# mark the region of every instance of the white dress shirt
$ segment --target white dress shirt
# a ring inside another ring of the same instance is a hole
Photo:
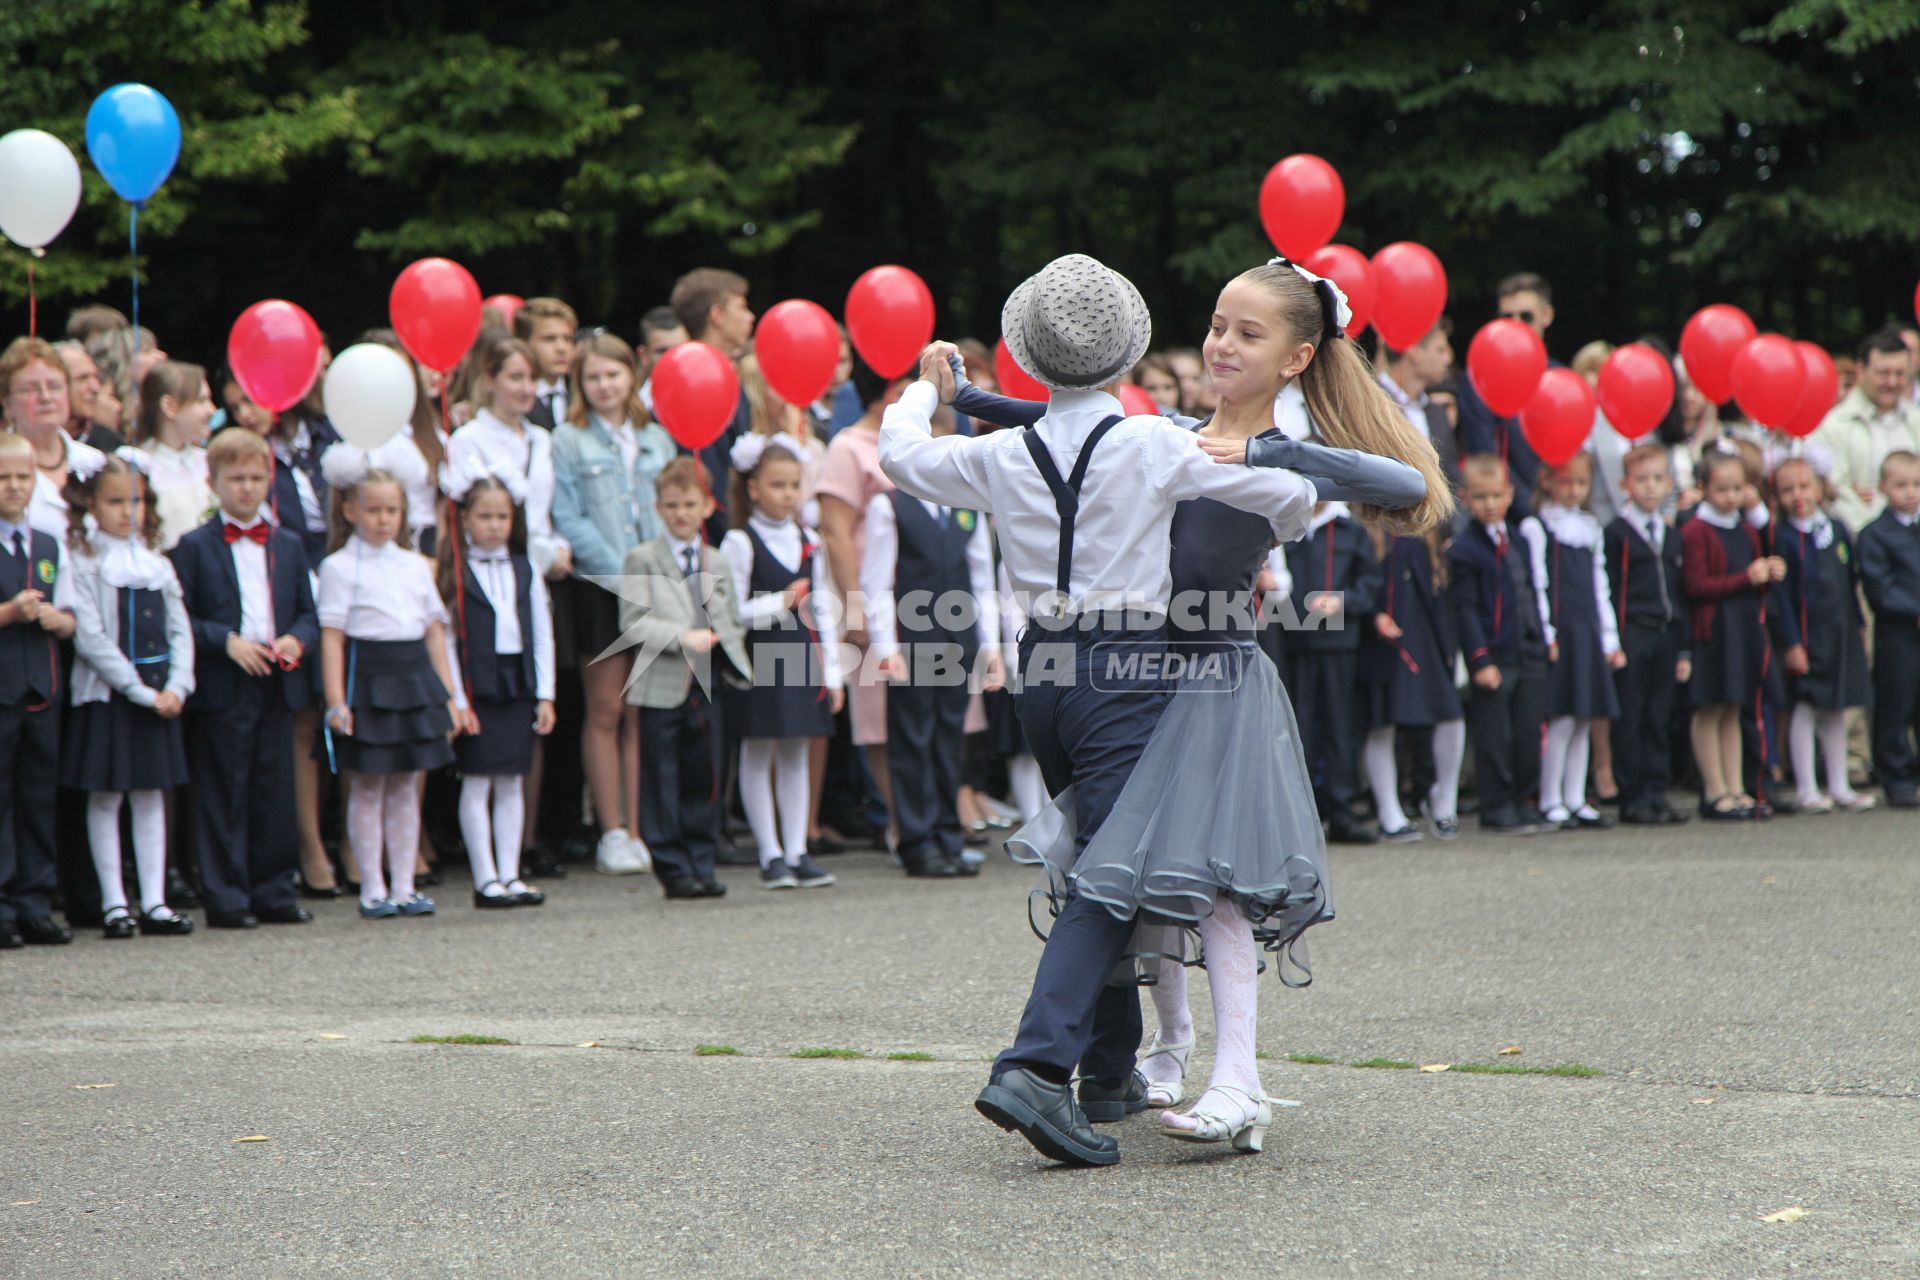
[[[860,588],[864,601],[871,650],[879,660],[899,652],[895,584],[899,545],[897,517],[890,494],[875,495],[866,510],[865,543],[860,569]],[[1000,621],[991,544],[986,517],[978,517],[966,548],[971,592],[976,606],[975,628],[981,655],[998,651]],[[916,498],[937,521],[944,509],[939,504]],[[939,602],[930,600],[925,608],[932,610]]]
[[[321,561],[316,606],[321,627],[344,631],[351,638],[372,641],[403,641],[423,639],[430,623],[446,623],[448,616],[433,579],[433,565],[425,558],[390,541],[375,548],[355,533],[341,550]]]
[[[1158,417],[1139,416],[1117,424],[1098,445],[1083,483],[1074,543],[1067,612],[1135,608],[1165,614],[1171,592],[1169,529],[1178,502],[1206,496],[1269,519],[1277,542],[1290,542],[1306,531],[1316,498],[1311,482],[1288,470],[1217,464],[1200,448],[1195,434]],[[932,383],[913,383],[884,414],[880,444],[881,468],[902,490],[945,505],[993,512],[1014,591],[1036,601],[1055,592],[1061,528],[1054,499],[1022,440],[1023,431],[1002,431],[979,437],[931,437],[929,423],[938,399]],[[1054,392],[1046,415],[1033,428],[1050,451],[1063,480],[1068,476],[1089,433],[1105,417],[1125,415],[1117,399],[1099,391]]]
[[[266,547],[245,537],[228,544],[236,572],[241,598],[241,625],[238,633],[243,639],[269,646],[277,639]],[[243,524],[222,512],[222,524],[244,530],[268,524],[263,515],[257,514],[251,522]]]
[[[622,459],[622,471],[624,476],[630,476],[639,455],[640,443],[637,429],[630,419],[617,426],[606,424],[604,418],[599,418],[618,448]]]
[[[497,468],[519,472],[526,480],[525,512],[528,534],[528,555],[542,575],[552,567],[557,549],[569,546],[553,529],[551,511],[555,485],[550,435],[539,428],[522,423],[519,429],[509,425],[484,408],[471,421],[454,432],[447,445],[447,472],[458,475],[468,468],[490,470]]]
[[[150,461],[149,482],[160,523],[159,544],[161,551],[171,549],[184,535],[204,522],[216,499],[210,486],[205,450],[194,445],[176,450],[154,439],[143,447]]]
[[[1403,388],[1383,369],[1377,376],[1378,382],[1398,407],[1411,426],[1422,438],[1431,439],[1430,426],[1426,411],[1430,399],[1424,391],[1416,397],[1412,396]]]
[[[557,427],[566,421],[568,409],[568,393],[566,379],[554,380],[556,381],[536,380],[536,396],[539,401],[551,407],[553,424]]]
[[[493,653],[502,656],[522,655],[525,643],[518,615],[516,575],[507,548],[483,550],[467,542],[465,556],[494,616]],[[533,626],[532,649],[536,701],[552,701],[555,695],[555,666],[551,608],[543,578],[536,571],[530,583],[530,608]],[[443,629],[450,671],[457,673],[462,670],[455,627]],[[464,708],[468,705],[463,681],[456,676],[455,702]]]
[[[829,591],[825,550],[813,530],[804,530],[795,521],[771,522],[756,511],[749,517],[752,527],[785,574],[798,576],[803,550],[802,538],[814,548],[811,561],[811,592],[800,608],[806,611],[818,637],[824,678],[827,688],[839,688],[843,677],[838,648],[840,637],[835,618],[824,602],[833,598]],[[753,544],[744,530],[734,529],[727,532],[719,549],[735,579],[738,618],[745,626],[756,627],[786,612],[780,591],[749,598],[754,558]]]
[[[1281,389],[1276,397],[1273,408],[1274,426],[1290,439],[1298,441],[1310,440],[1313,428],[1299,384],[1296,378]]]

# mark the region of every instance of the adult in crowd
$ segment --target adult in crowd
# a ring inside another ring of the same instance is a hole
[[[604,871],[640,870],[644,862],[634,846],[639,839],[639,708],[627,703],[624,693],[633,660],[631,651],[606,652],[619,640],[619,593],[609,585],[622,574],[628,552],[659,534],[653,482],[676,454],[676,445],[663,427],[650,421],[638,397],[640,362],[635,350],[615,335],[602,331],[579,345],[569,377],[568,416],[553,434],[553,525],[574,549],[574,576],[555,595],[555,609],[572,609],[572,639],[585,693],[580,752],[600,836],[595,861]]]
[[[674,285],[669,304],[690,340],[716,349],[735,362],[749,351],[756,316],[747,303],[749,281],[735,272],[714,268],[698,268],[682,276]],[[730,451],[735,440],[751,428],[751,408],[743,388],[729,427],[697,455],[706,467],[717,497],[730,493]],[[706,526],[709,541],[717,546],[727,529],[730,517],[725,510],[717,510]]]
[[[102,378],[97,364],[82,343],[68,338],[53,345],[68,373],[70,389],[70,417],[66,428],[72,437],[104,452],[111,452],[126,441],[119,429],[122,419],[122,407],[112,388]]]
[[[1517,417],[1499,418],[1481,399],[1470,378],[1462,378],[1458,388],[1460,445],[1463,454],[1493,454],[1506,462],[1514,492],[1512,513],[1516,520],[1530,514],[1532,496],[1542,463],[1524,437]],[[1554,319],[1551,285],[1536,272],[1520,272],[1502,279],[1496,290],[1499,318],[1517,320],[1534,329],[1544,341]],[[1550,357],[1549,366],[1559,366]]]
[[[1914,358],[1897,327],[1888,326],[1866,337],[1859,350],[1861,369],[1859,382],[1826,417],[1814,439],[1830,451],[1832,467],[1828,480],[1834,492],[1832,511],[1852,530],[1858,532],[1885,509],[1885,499],[1880,490],[1880,468],[1888,454],[1896,450],[1920,452],[1920,409],[1909,395],[1914,381]]]
[[[1413,428],[1434,445],[1443,474],[1458,493],[1463,483],[1459,468],[1459,448],[1455,429],[1444,408],[1428,394],[1446,378],[1455,356],[1450,339],[1453,327],[1450,318],[1443,315],[1423,338],[1403,352],[1383,346],[1384,366],[1376,377]]]

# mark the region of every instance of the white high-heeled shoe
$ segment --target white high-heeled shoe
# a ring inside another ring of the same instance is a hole
[[[1184,1077],[1188,1056],[1195,1043],[1191,1035],[1183,1043],[1163,1043],[1156,1028],[1155,1036],[1139,1059],[1142,1076],[1148,1080],[1146,1096],[1147,1106],[1165,1108],[1176,1106],[1184,1099]],[[1147,1076],[1144,1069],[1146,1061],[1161,1054],[1172,1058],[1180,1069],[1180,1078],[1170,1082],[1156,1081]]]
[[[1272,1121],[1272,1109],[1263,1096],[1257,1099],[1247,1091],[1229,1085],[1215,1085],[1209,1091],[1241,1097],[1254,1113],[1250,1119],[1224,1117],[1197,1108],[1186,1115],[1197,1123],[1197,1127],[1191,1130],[1171,1125],[1163,1118],[1160,1131],[1164,1136],[1181,1141],[1210,1144],[1228,1142],[1238,1152],[1261,1152],[1265,1133]]]

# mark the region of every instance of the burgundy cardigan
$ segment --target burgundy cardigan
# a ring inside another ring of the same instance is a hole
[[[1729,572],[1726,550],[1712,525],[1696,517],[1688,520],[1681,528],[1683,555],[1682,585],[1691,603],[1692,635],[1696,642],[1710,640],[1718,601],[1741,592],[1760,592],[1744,571]],[[1751,544],[1755,560],[1763,555],[1759,534],[1743,517],[1740,524]]]

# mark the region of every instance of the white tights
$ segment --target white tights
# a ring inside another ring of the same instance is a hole
[[[1375,801],[1381,829],[1389,831],[1404,829],[1410,823],[1399,802],[1397,763],[1395,757],[1395,726],[1387,725],[1369,731],[1363,749],[1363,760]],[[1431,735],[1436,778],[1428,793],[1430,813],[1435,820],[1457,820],[1457,802],[1465,739],[1465,720],[1457,719],[1436,724]]]
[[[759,850],[760,863],[763,868],[781,860],[795,866],[805,853],[809,805],[808,738],[750,738],[742,740],[738,781],[739,794]],[[776,791],[778,820],[776,828]]]
[[[95,869],[101,888],[103,910],[126,909],[127,901],[123,878],[119,817],[123,796],[132,810],[133,839],[143,912],[151,913],[165,909],[165,863],[167,851],[164,796],[160,790],[139,790],[130,792],[93,792],[88,795],[86,822]]]
[[[421,774],[417,771],[391,774],[356,773],[348,775],[347,814],[348,832],[360,874],[362,903],[370,904],[389,897],[396,902],[410,901],[415,895],[415,871],[420,831],[418,790]],[[391,885],[382,875],[383,842]]]
[[[1540,799],[1542,812],[1550,816],[1562,808],[1573,814],[1598,815],[1586,806],[1585,787],[1589,761],[1591,720],[1562,715],[1549,720],[1546,730],[1540,782]]]
[[[458,806],[460,829],[468,851],[475,890],[483,892],[492,884],[503,891],[518,880],[524,821],[524,777],[517,775],[467,775],[463,780]]]
[[[1009,778],[1013,799],[1023,822],[1032,820],[1045,806],[1048,798],[1041,770],[1036,759],[1030,754],[1019,754],[1009,762]]]
[[[1194,1037],[1188,996],[1187,968],[1184,963],[1186,937],[1184,927],[1175,924],[1153,925],[1142,924],[1135,930],[1138,949],[1168,957],[1152,961],[1157,981],[1150,989],[1157,1023],[1156,1043],[1162,1046],[1189,1044]],[[1182,1079],[1184,1058],[1165,1053],[1155,1053],[1140,1060],[1140,1071],[1150,1083],[1172,1084]]]
[[[1789,724],[1789,745],[1799,801],[1802,805],[1814,802],[1820,796],[1815,767],[1815,741],[1817,733],[1820,750],[1824,755],[1828,792],[1836,802],[1850,803],[1858,799],[1848,779],[1847,731],[1844,711],[1822,711],[1805,702],[1795,704]]]
[[[1224,897],[1216,900],[1212,914],[1199,922],[1214,1012],[1216,1044],[1213,1069],[1208,1090],[1194,1108],[1237,1124],[1246,1122],[1264,1094],[1255,1059],[1258,953],[1249,922],[1237,904]],[[1190,1129],[1199,1127],[1189,1114],[1163,1112],[1163,1124]],[[1242,1092],[1220,1092],[1224,1086]]]

